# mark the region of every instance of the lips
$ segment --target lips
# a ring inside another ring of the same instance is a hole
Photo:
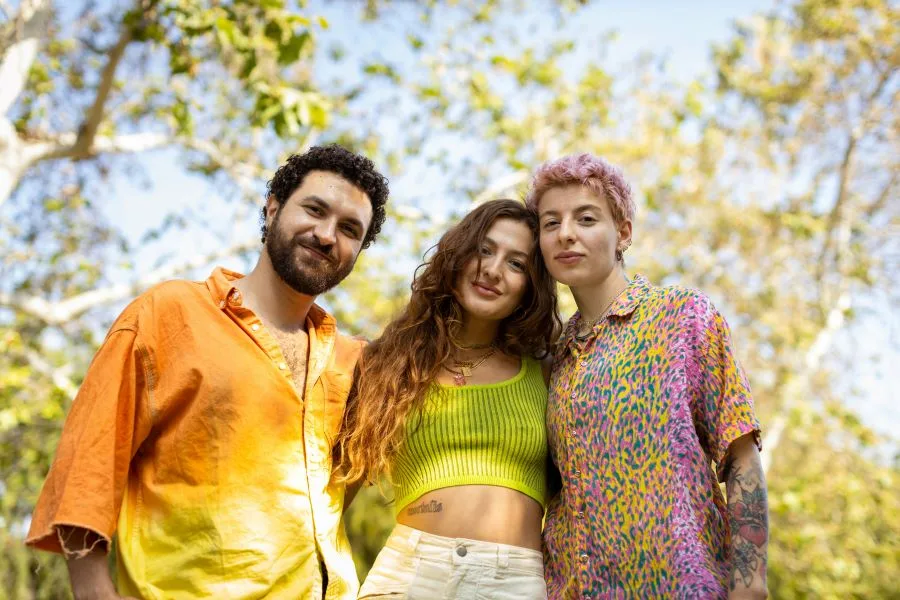
[[[476,281],[471,284],[474,290],[480,295],[485,297],[494,298],[500,296],[501,292],[495,287],[480,281]]]
[[[585,255],[575,252],[567,251],[565,252],[561,252],[554,256],[554,260],[560,263],[568,265],[574,264],[580,261]]]

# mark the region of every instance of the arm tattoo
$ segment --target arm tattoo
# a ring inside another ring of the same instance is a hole
[[[417,514],[430,513],[437,513],[442,512],[443,506],[442,502],[439,502],[435,500],[431,500],[430,502],[423,502],[417,506],[409,507],[407,510],[407,515],[412,516]]]
[[[727,469],[727,478],[726,485],[729,523],[731,532],[732,552],[732,562],[730,580],[730,589],[735,590],[738,586],[750,588],[757,576],[765,587],[767,557],[768,523],[767,494],[761,467],[757,464],[742,465],[729,462]]]

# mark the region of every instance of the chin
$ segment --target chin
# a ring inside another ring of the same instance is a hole
[[[487,307],[479,303],[469,302],[465,302],[460,304],[462,309],[468,316],[484,321],[501,321],[510,315],[512,311],[506,311],[498,310],[494,307]]]

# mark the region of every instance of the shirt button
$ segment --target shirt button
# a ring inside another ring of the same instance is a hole
[[[575,478],[579,478],[581,475],[581,471],[576,469],[573,473],[573,475]]]
[[[287,367],[286,363],[282,362],[278,364],[278,368],[281,370],[285,370]]]
[[[583,519],[584,517],[584,513],[580,511],[579,510],[576,514],[576,517],[579,519]]]
[[[581,559],[584,561],[588,561],[590,557],[587,553],[581,555]]]
[[[584,360],[580,362],[581,367],[587,367],[588,365],[588,361]]]
[[[577,399],[577,394],[576,392],[572,392],[572,394],[570,396],[571,399],[573,400]]]
[[[251,330],[255,332],[259,330],[260,329],[260,325],[258,324],[255,324],[251,325]]]
[[[459,546],[456,551],[459,556],[463,557],[467,555],[467,551],[466,547],[462,546]]]

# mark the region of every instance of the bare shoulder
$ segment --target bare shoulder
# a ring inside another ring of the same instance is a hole
[[[541,365],[543,377],[544,377],[545,384],[549,385],[551,375],[551,371],[553,362],[553,358],[552,354],[548,354],[548,355],[539,361]]]

